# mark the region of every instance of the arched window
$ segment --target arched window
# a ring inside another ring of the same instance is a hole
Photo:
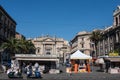
[[[38,50],[38,54],[40,52],[39,48]]]
[[[40,53],[40,47],[37,48],[37,53]]]

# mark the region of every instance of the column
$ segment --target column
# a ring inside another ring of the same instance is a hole
[[[110,37],[108,33],[108,52],[110,52]]]
[[[98,46],[99,50],[98,48],[99,53],[100,54],[96,57],[101,56],[101,41],[99,41],[98,44],[99,48]]]
[[[103,50],[102,48],[103,51],[101,51],[105,54],[106,54],[105,51],[105,40],[103,38],[103,42],[102,46]]]
[[[118,32],[116,32],[116,42],[118,42]]]
[[[118,31],[118,42],[120,42],[120,31]]]
[[[55,53],[55,48],[54,47],[55,47],[53,43],[53,54]]]
[[[113,25],[116,26],[116,17],[114,17],[114,20]]]
[[[120,26],[120,15],[116,16],[118,17],[118,26]]]
[[[54,51],[54,44],[52,44],[52,54],[50,55],[53,55]]]
[[[58,54],[56,52],[56,43],[54,46],[54,54]]]
[[[45,54],[45,49],[44,51],[45,47],[44,49],[44,43],[43,45],[43,54]]]

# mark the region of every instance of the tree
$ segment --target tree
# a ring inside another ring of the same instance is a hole
[[[90,37],[90,40],[94,43],[95,47],[96,55],[97,53],[97,45],[99,41],[102,37],[100,33],[102,31],[98,30],[94,30],[96,31],[93,31]]]
[[[10,58],[11,57],[15,56],[15,54],[22,54],[20,53],[25,54],[30,54],[35,53],[35,49],[34,44],[30,41],[24,40],[26,39],[18,39],[12,38],[6,42],[2,43],[2,44],[1,48],[5,50],[4,51],[8,52],[10,54]]]
[[[25,39],[20,39],[19,41],[18,39],[18,44],[20,44],[19,47],[20,52],[17,54],[22,54],[20,53],[24,54],[28,53],[28,50],[26,44],[27,43]]]
[[[10,57],[13,57],[15,54],[16,53],[19,51],[19,47],[18,49],[19,45],[17,42],[17,39],[13,38],[10,39],[6,42],[2,43],[1,48],[5,50],[3,51],[7,51],[5,52],[9,53]]]
[[[35,48],[34,44],[30,41],[24,40],[26,39],[22,39],[18,41],[18,42],[20,46],[19,45],[20,53],[25,54],[30,54],[35,53]]]
[[[27,41],[26,45],[28,50],[29,50],[28,53],[31,54],[35,54],[35,48],[34,44],[30,41]]]

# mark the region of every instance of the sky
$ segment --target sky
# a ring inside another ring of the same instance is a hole
[[[16,30],[18,32],[21,34],[22,34],[27,38],[33,38],[46,35],[55,36],[60,38],[64,38],[64,39],[69,41],[73,39],[76,35],[77,33],[82,31],[86,31],[90,32],[95,29],[103,29],[107,26],[111,26],[113,23],[113,13],[119,4],[120,6],[120,0],[0,0],[0,4],[7,12],[16,22],[17,23]]]

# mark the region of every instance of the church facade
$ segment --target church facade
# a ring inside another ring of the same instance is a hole
[[[41,65],[43,65],[49,67],[49,69],[56,68],[58,68],[60,63],[64,63],[66,59],[66,54],[70,53],[69,52],[69,48],[68,41],[67,41],[62,38],[52,37],[48,35],[45,36],[37,37],[38,38],[28,39],[31,40],[34,45],[36,49],[36,54],[16,54],[16,59],[21,62],[24,61],[28,61],[33,63],[37,62]]]

